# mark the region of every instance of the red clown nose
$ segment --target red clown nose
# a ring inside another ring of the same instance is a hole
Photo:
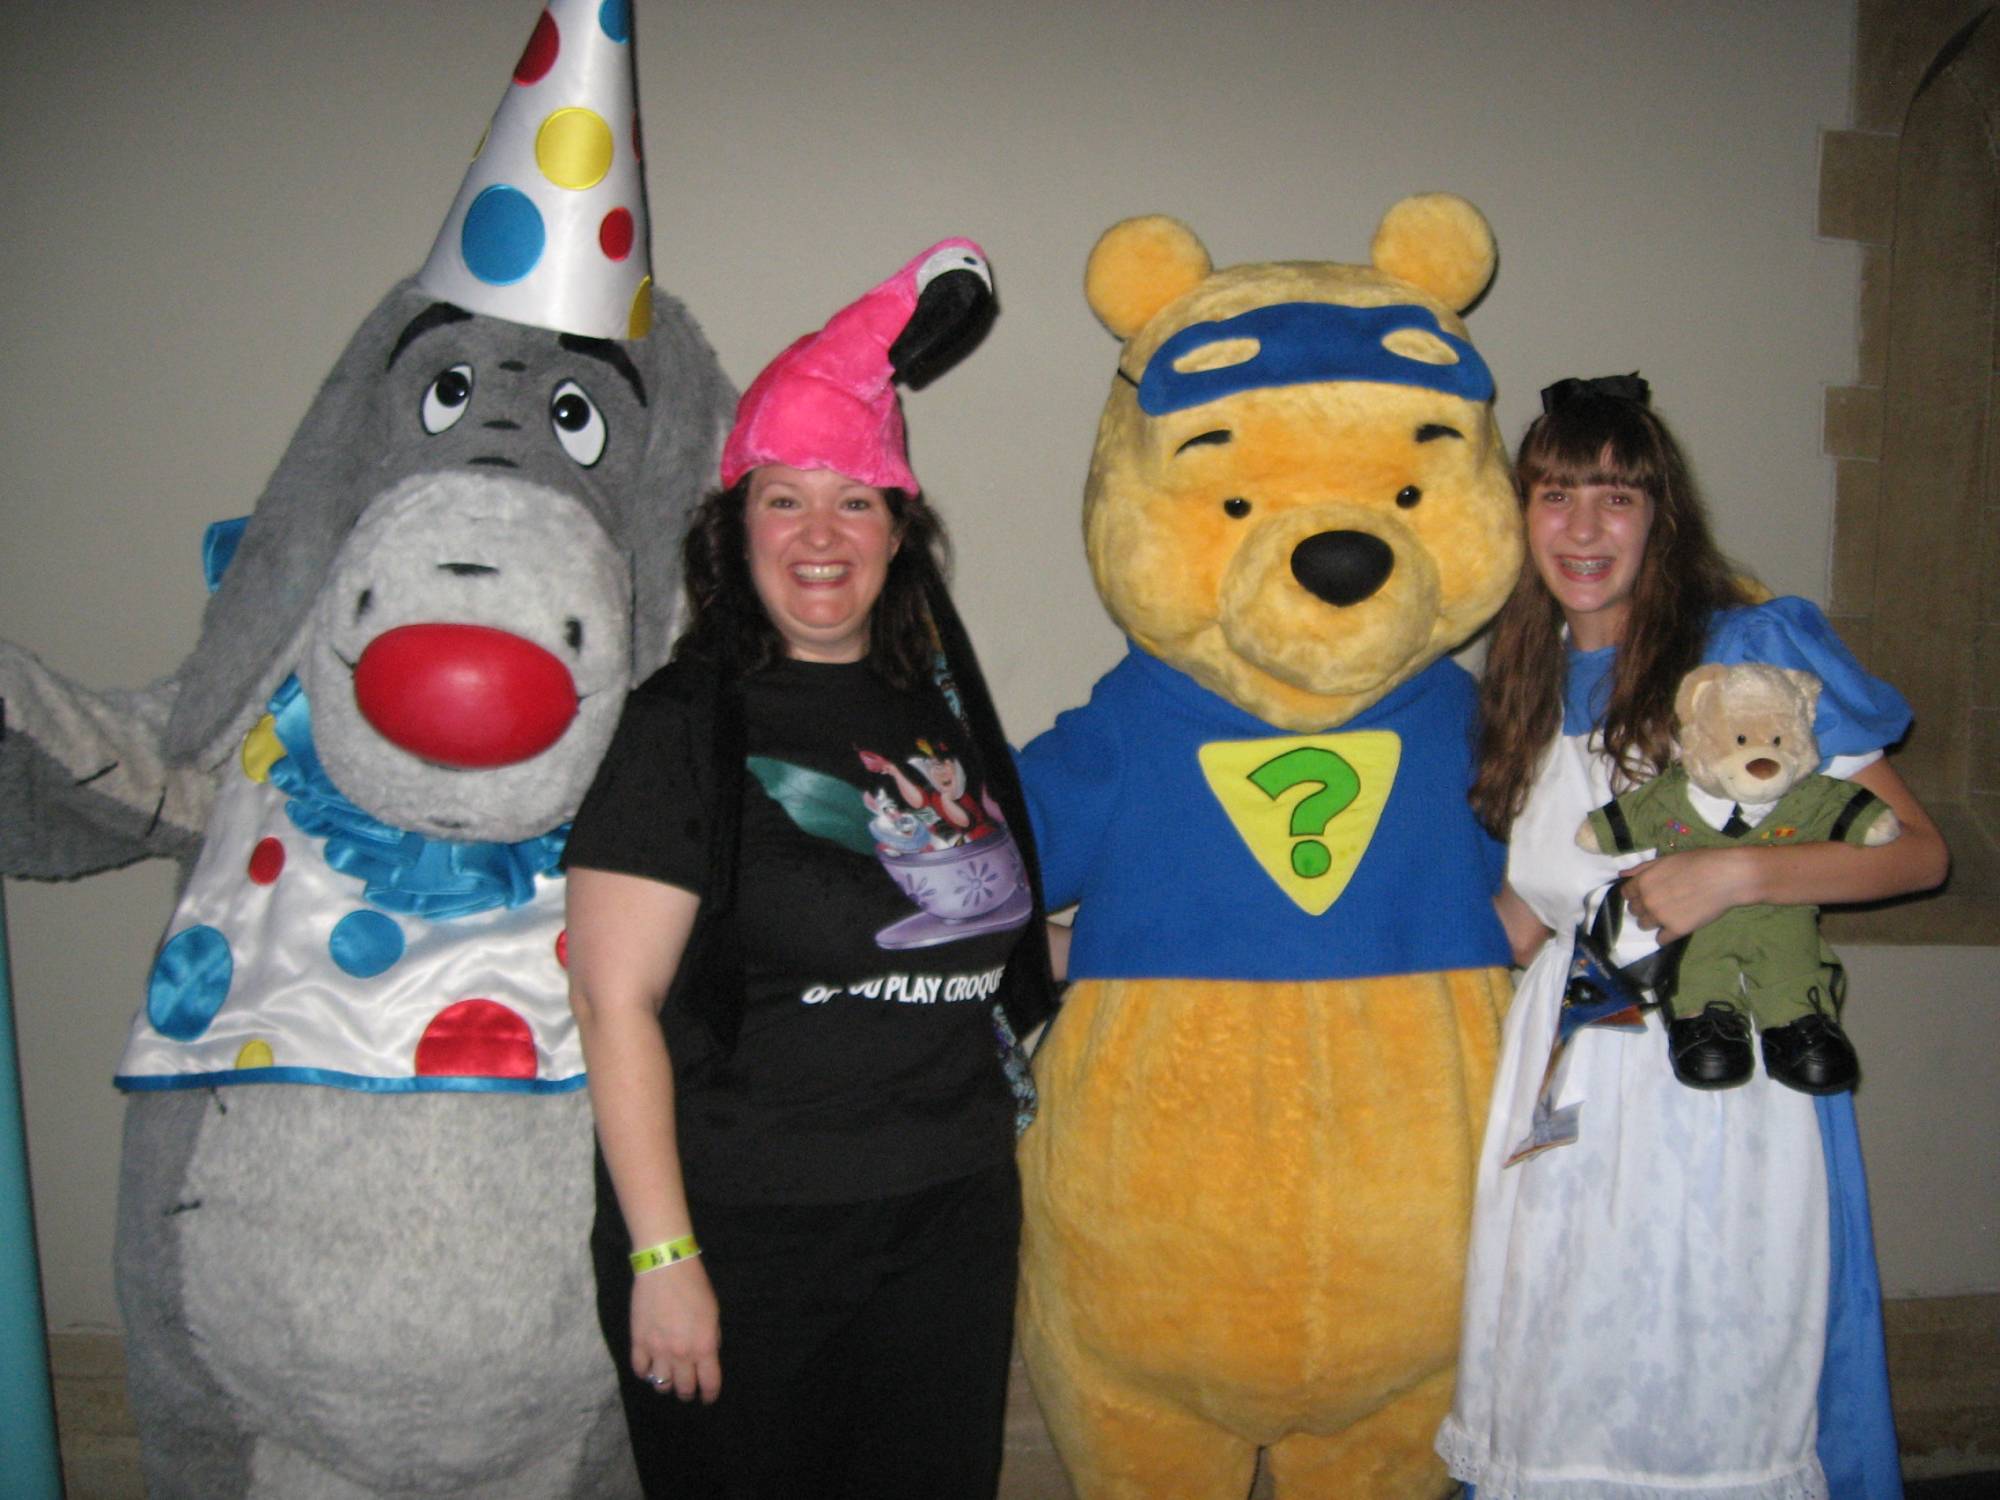
[[[491,627],[457,624],[420,624],[397,627],[375,638],[364,651],[353,673],[357,705],[367,722],[390,742],[425,761],[458,769],[487,769],[518,763],[541,753],[560,738],[577,712],[578,701],[572,677],[557,657],[522,637]]]

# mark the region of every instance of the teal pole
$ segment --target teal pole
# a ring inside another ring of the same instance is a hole
[[[12,1010],[3,895],[0,895],[0,1453],[7,1454],[7,1493],[22,1500],[60,1500],[63,1494],[32,1208],[18,1058]]]

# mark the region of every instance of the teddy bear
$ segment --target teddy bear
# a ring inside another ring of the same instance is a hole
[[[651,284],[627,7],[549,0],[428,260],[361,320],[245,522],[211,527],[201,555],[213,591],[196,647],[171,677],[135,692],[98,692],[63,678],[20,648],[0,644],[0,871],[65,879],[151,855],[181,860],[185,877],[115,1077],[127,1097],[115,1257],[131,1401],[149,1496],[355,1500],[362,1496],[619,1497],[638,1493],[612,1365],[600,1334],[587,1244],[592,1216],[590,1109],[568,996],[559,858],[567,825],[611,736],[627,687],[665,660],[678,591],[677,536],[714,467],[734,395],[692,316]]]
[[[1821,774],[1813,724],[1821,683],[1812,672],[1753,662],[1702,665],[1684,677],[1676,693],[1679,757],[1676,764],[1590,813],[1577,832],[1577,843],[1590,852],[1621,853],[1788,845],[1823,839],[1873,847],[1893,841],[1902,831],[1895,813],[1867,788]],[[1755,1023],[1768,1076],[1811,1095],[1851,1090],[1859,1076],[1858,1059],[1838,1020],[1845,972],[1819,932],[1817,906],[1761,904],[1734,908],[1691,934],[1654,988],[1669,1016],[1668,1053],[1677,1079],[1693,1088],[1713,1089],[1742,1084],[1754,1071],[1750,1024]]]
[[[1129,640],[1125,658],[1020,754],[1051,909],[1076,904],[1067,998],[1035,1058],[1041,1113],[1021,1142],[1025,1216],[1020,1333],[1032,1383],[1080,1496],[1241,1498],[1263,1456],[1280,1496],[1442,1496],[1452,1486],[1430,1445],[1451,1390],[1472,1179],[1508,988],[1508,948],[1492,906],[1501,856],[1467,807],[1475,684],[1447,654],[1487,621],[1513,586],[1523,555],[1517,507],[1492,411],[1493,379],[1458,317],[1486,288],[1496,261],[1490,227],[1464,199],[1427,194],[1398,202],[1379,224],[1368,265],[1294,261],[1215,267],[1192,229],[1159,215],[1115,224],[1089,255],[1085,296],[1122,348],[1098,430],[1083,505],[1086,549],[1099,595]]]

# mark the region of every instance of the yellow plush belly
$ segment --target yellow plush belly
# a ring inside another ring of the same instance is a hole
[[[1021,1143],[1026,1212],[1023,1320],[1032,1355],[1070,1365],[1072,1377],[1169,1391],[1223,1425],[1261,1442],[1298,1427],[1329,1432],[1452,1362],[1473,1175],[1508,984],[1504,970],[1474,970],[1350,982],[1088,981],[1077,984],[1035,1061],[1042,1112]]]

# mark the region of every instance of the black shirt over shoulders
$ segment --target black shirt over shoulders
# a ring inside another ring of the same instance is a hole
[[[1032,910],[1027,878],[968,732],[937,689],[897,690],[866,665],[783,661],[752,676],[742,687],[745,750],[732,924],[744,989],[740,1029],[731,1047],[695,1021],[679,985],[663,1016],[675,1067],[679,1145],[690,1196],[730,1202],[845,1202],[909,1192],[1004,1161],[1013,1149],[1014,1102],[1000,1064],[991,1008],[1005,994],[1007,962]],[[570,836],[565,864],[637,875],[708,895],[719,789],[735,782],[715,761],[713,669],[700,662],[674,662],[636,689]]]

